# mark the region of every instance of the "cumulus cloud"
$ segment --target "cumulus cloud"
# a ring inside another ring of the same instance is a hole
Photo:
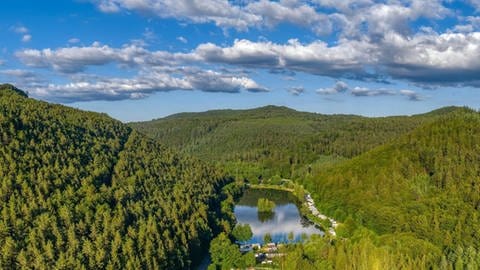
[[[15,26],[11,27],[11,30],[15,32],[16,33],[21,34],[25,34],[29,32],[29,29],[23,26]]]
[[[383,58],[381,64],[385,66],[389,75],[395,78],[408,80],[419,83],[458,85],[474,85],[479,83],[480,62],[476,61],[480,56],[480,32],[464,33],[424,34],[418,34],[408,39],[402,37],[394,34],[388,35],[385,40],[383,50]],[[388,55],[387,52],[396,52],[392,55]]]
[[[256,2],[251,2],[246,6],[246,10],[252,14],[261,16],[263,23],[268,27],[273,27],[281,23],[289,23],[304,27],[311,27],[312,31],[318,34],[326,34],[330,33],[332,29],[332,25],[328,15],[319,13],[310,5],[296,1],[280,1],[278,2],[263,0]]]
[[[400,80],[424,87],[453,86],[467,86],[480,87],[480,19],[476,16],[469,16],[458,19],[459,23],[441,33],[431,24],[413,30],[412,23],[423,19],[435,21],[452,15],[453,11],[446,8],[442,0],[425,1],[421,0],[386,1],[366,0],[313,0],[309,1],[287,0],[272,1],[262,0],[233,1],[216,0],[91,0],[102,12],[137,12],[162,18],[173,18],[192,23],[212,23],[223,29],[232,28],[243,31],[255,27],[261,29],[275,27],[280,24],[286,23],[305,28],[317,35],[312,41],[302,42],[297,39],[291,39],[283,43],[269,41],[264,37],[257,41],[239,39],[230,44],[202,43],[188,52],[179,52],[148,49],[146,42],[156,37],[152,30],[146,28],[142,38],[119,47],[113,47],[96,42],[87,46],[76,45],[80,40],[73,38],[69,40],[70,46],[62,48],[26,49],[15,52],[18,59],[29,67],[51,69],[56,75],[71,77],[88,72],[89,67],[113,65],[138,73],[136,77],[126,78],[72,80],[72,85],[66,84],[38,87],[69,96],[76,88],[83,93],[89,93],[86,89],[93,89],[90,94],[98,93],[101,86],[112,90],[103,94],[104,98],[126,98],[143,97],[153,91],[164,91],[176,89],[235,93],[241,91],[261,92],[270,90],[252,80],[246,72],[240,74],[221,69],[238,69],[252,71],[259,69],[291,79],[298,73],[305,73],[333,78],[338,81],[334,86],[316,90],[325,95],[346,92],[356,96],[402,95],[410,100],[422,100],[422,96],[411,90],[374,89],[357,87],[351,88],[342,81],[346,79],[366,81],[385,82]],[[29,30],[22,26],[15,26],[10,30],[20,35],[25,42],[31,39]],[[303,87],[291,87],[286,90],[296,96],[304,91]],[[468,0],[472,6],[480,7],[478,0]],[[130,91],[125,90],[128,82],[137,87]],[[185,44],[189,40],[180,35],[177,40]],[[333,40],[317,36],[329,34]],[[186,69],[185,65],[198,68]]]
[[[337,81],[332,87],[325,88],[321,88],[316,91],[318,94],[325,95],[331,95],[335,94],[348,92],[355,97],[365,97],[386,96],[390,96],[399,95],[406,96],[409,100],[414,101],[420,101],[425,99],[413,90],[406,90],[406,89],[398,91],[391,89],[374,89],[366,87],[361,87],[357,86],[351,89],[346,83],[341,81]]]
[[[407,97],[409,100],[414,101],[420,101],[425,99],[420,95],[414,91],[412,90],[400,90],[400,94]]]
[[[146,72],[142,72],[138,75],[132,78],[113,78],[83,75],[71,76],[72,82],[64,84],[55,84],[47,83],[31,85],[26,87],[30,92],[34,96],[53,101],[69,103],[70,102],[100,100],[110,100],[137,99],[146,97],[155,92],[181,90],[196,90],[210,92],[237,93],[241,91],[258,92],[264,92],[269,90],[246,76],[239,76],[227,73],[222,73],[210,70],[202,70],[194,68],[179,68],[171,69],[155,68]]]
[[[471,4],[477,11],[480,10],[480,0],[468,0],[467,2]]]
[[[185,37],[181,36],[177,37],[177,40],[185,44],[189,42],[188,41]]]
[[[299,96],[299,95],[304,93],[305,92],[305,88],[302,86],[293,86],[295,87],[291,87],[287,89],[288,92],[295,96]]]
[[[68,41],[68,43],[75,44],[80,42],[80,39],[78,38],[70,38]]]
[[[31,41],[32,37],[30,34],[25,34],[27,35],[23,35],[22,40],[22,42],[27,42]]]
[[[333,94],[346,92],[349,88],[347,84],[345,82],[341,81],[337,81],[333,87],[325,88],[321,88],[316,91],[318,93],[324,95],[329,95]]]
[[[21,77],[23,78],[35,76],[35,73],[32,72],[27,70],[17,69],[8,69],[4,70],[0,70],[0,74],[6,75],[8,76]]]
[[[293,39],[284,44],[277,44],[270,42],[254,42],[247,40],[235,40],[234,44],[230,47],[220,47],[211,43],[202,44],[197,47],[194,53],[204,60],[213,63],[222,63],[252,67],[273,68],[284,69],[334,77],[367,75],[363,65],[374,62],[376,55],[372,45],[362,41],[340,41],[338,45],[334,46],[330,46],[326,43],[318,40],[308,44],[302,44],[297,40]]]
[[[279,44],[266,41],[255,42],[247,40],[235,40],[232,45],[223,47],[210,43],[201,44],[190,53],[175,53],[163,51],[150,51],[136,44],[127,44],[120,48],[114,48],[96,43],[91,46],[36,50],[28,49],[17,52],[17,57],[28,66],[49,68],[66,73],[82,72],[89,66],[103,65],[114,63],[125,66],[171,66],[187,63],[225,64],[250,68],[262,68],[270,70],[282,70],[292,72],[302,72],[336,78],[346,78],[364,80],[383,80],[391,78],[411,81],[418,84],[457,85],[469,85],[478,87],[480,80],[478,76],[480,69],[480,32],[466,33],[419,33],[408,38],[394,32],[386,33],[382,41],[376,43],[369,39],[359,40],[341,40],[334,46],[318,40],[304,45],[297,40],[291,40],[284,44]]]
[[[31,71],[22,69],[3,69],[5,70],[0,70],[0,74],[3,79],[3,80],[20,85],[37,85],[45,82],[42,78],[35,73]]]
[[[173,18],[185,20],[197,23],[203,23],[212,22],[221,27],[229,27],[241,30],[246,30],[250,25],[254,25],[260,23],[262,18],[260,16],[246,12],[241,6],[232,5],[229,1],[221,0],[155,0],[92,0],[101,11],[110,13],[114,12],[118,12],[122,10],[135,11],[146,14],[157,16],[163,18]]]
[[[379,80],[390,77],[417,83],[425,83],[443,85],[479,85],[480,62],[476,60],[480,58],[480,32],[466,33],[419,33],[410,37],[406,37],[394,32],[386,33],[383,40],[378,42],[369,39],[359,40],[340,40],[336,46],[330,46],[320,41],[316,41],[309,44],[302,44],[293,39],[286,44],[277,44],[269,42],[254,42],[246,40],[237,40],[231,47],[219,47],[209,43],[200,45],[194,52],[203,60],[215,63],[224,63],[249,67],[280,68],[336,78],[342,77],[357,79],[375,79]]]
[[[441,0],[426,1],[422,0],[389,1],[359,0],[334,1],[330,0],[317,0],[307,1],[289,0],[271,1],[267,0],[249,1],[203,0],[90,0],[102,11],[108,13],[126,11],[132,11],[164,18],[174,18],[194,23],[214,23],[221,28],[233,28],[239,30],[246,30],[253,27],[273,27],[282,23],[287,23],[306,28],[319,35],[328,34],[335,28],[343,29],[345,34],[355,34],[354,28],[358,30],[363,26],[367,26],[367,31],[378,34],[388,30],[393,30],[405,33],[408,28],[408,23],[419,18],[442,18],[450,13]],[[476,6],[477,0],[469,0]]]
[[[28,66],[35,67],[44,67],[51,68],[60,72],[71,73],[83,71],[86,67],[104,65],[114,62],[126,64],[132,64],[138,61],[144,61],[140,57],[148,53],[143,48],[132,45],[125,46],[119,49],[109,47],[105,45],[101,45],[97,42],[91,45],[93,46],[60,48],[55,50],[49,48],[41,50],[31,49],[22,50],[17,52],[16,55],[20,60]]]
[[[188,72],[185,78],[191,85],[193,89],[198,89],[203,91],[212,92],[225,92],[236,93],[243,89],[252,92],[266,92],[269,90],[266,88],[261,86],[251,79],[243,76],[234,76],[230,74],[224,74],[217,72],[209,70],[205,71],[200,71],[196,70],[193,72]]]
[[[332,24],[329,15],[324,13],[318,12],[315,5],[308,1],[285,0],[277,1],[260,0],[256,1],[200,0],[100,0],[90,0],[102,11],[108,13],[112,13],[124,11],[132,11],[162,18],[173,18],[194,23],[215,23],[217,26],[225,29],[232,28],[243,31],[253,27],[258,28],[266,27],[271,28],[282,23],[288,23],[302,27],[310,28],[315,34],[328,34],[332,29]]]
[[[356,87],[351,90],[351,94],[358,97],[369,96],[376,96],[395,95],[396,93],[395,91],[386,89],[371,89],[363,87]]]
[[[29,29],[24,26],[18,25],[20,26],[14,26],[10,27],[10,30],[16,33],[21,35],[22,36],[21,41],[23,42],[27,42],[31,41],[33,35],[29,34]]]

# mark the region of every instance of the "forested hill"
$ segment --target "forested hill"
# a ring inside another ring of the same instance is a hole
[[[351,115],[328,115],[300,112],[285,107],[267,106],[261,108],[246,110],[221,110],[198,113],[183,113],[147,122],[131,123],[130,125],[142,133],[158,139],[179,150],[207,160],[219,162],[231,173],[237,176],[247,178],[252,181],[277,175],[288,178],[297,174],[298,170],[324,156],[328,159],[351,158],[375,147],[391,141],[423,124],[433,120],[437,117],[455,111],[465,110],[464,108],[450,107],[422,115],[370,118]]]
[[[403,263],[408,264],[409,259],[420,260],[422,266],[418,269],[480,269],[480,263],[480,114],[470,110],[459,110],[442,116],[433,122],[424,125],[390,143],[376,148],[352,159],[314,169],[301,180],[312,193],[322,210],[328,214],[345,223],[346,227],[341,236],[354,239],[369,238],[379,247],[390,250],[400,250],[403,254]],[[361,250],[355,250],[351,245],[346,259],[352,261],[357,260]],[[360,233],[359,227],[367,227],[382,238],[378,238]],[[376,259],[385,262],[385,258],[371,256],[370,260],[363,263],[373,263]],[[397,268],[402,268],[402,264],[397,264]],[[378,252],[377,256],[385,256]]]
[[[33,266],[39,269],[187,269],[200,258],[214,232],[232,221],[228,218],[221,220],[220,202],[223,198],[220,189],[228,180],[216,170],[194,159],[176,153],[132,130],[127,126],[102,114],[81,111],[63,106],[45,103],[28,98],[26,94],[10,85],[1,85],[0,93],[0,269],[29,269]]]

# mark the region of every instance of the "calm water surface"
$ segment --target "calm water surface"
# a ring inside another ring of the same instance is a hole
[[[288,192],[282,191],[258,189],[248,189],[236,204],[234,208],[234,213],[238,223],[246,223],[250,225],[253,233],[253,236],[249,243],[263,243],[263,238],[266,233],[270,233],[274,242],[288,242],[288,233],[293,232],[295,237],[295,241],[301,240],[302,234],[308,235],[315,234],[324,234],[321,230],[312,225],[309,221],[301,217],[296,202],[296,198]],[[259,198],[266,198],[275,202],[276,206],[273,214],[267,215],[258,213],[257,202]]]

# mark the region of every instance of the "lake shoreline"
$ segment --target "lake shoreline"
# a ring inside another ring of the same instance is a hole
[[[318,215],[324,217],[323,219],[315,215],[312,210],[313,200],[312,200],[310,206],[305,197],[305,195],[310,195],[310,193],[306,192],[304,188],[300,187],[304,194],[299,194],[295,190],[295,188],[290,188],[277,185],[269,184],[245,184],[246,188],[252,189],[267,190],[274,190],[288,192],[294,196],[297,200],[298,206],[299,211],[301,216],[307,220],[313,225],[321,230],[325,233],[336,237],[335,227],[337,226],[337,222],[331,218],[319,213]]]

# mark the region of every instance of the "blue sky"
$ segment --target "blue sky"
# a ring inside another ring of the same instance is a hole
[[[83,109],[104,112],[123,121],[147,120],[185,111],[200,111],[223,108],[251,108],[270,104],[287,106],[300,110],[324,113],[343,113],[376,116],[419,113],[449,105],[466,105],[478,110],[480,102],[480,1],[366,0],[314,0],[310,1],[290,0],[271,1],[261,0],[82,0],[70,1],[64,0],[38,1],[4,0],[0,5],[0,31],[3,36],[0,46],[0,81],[12,83],[29,92],[32,97]]]

